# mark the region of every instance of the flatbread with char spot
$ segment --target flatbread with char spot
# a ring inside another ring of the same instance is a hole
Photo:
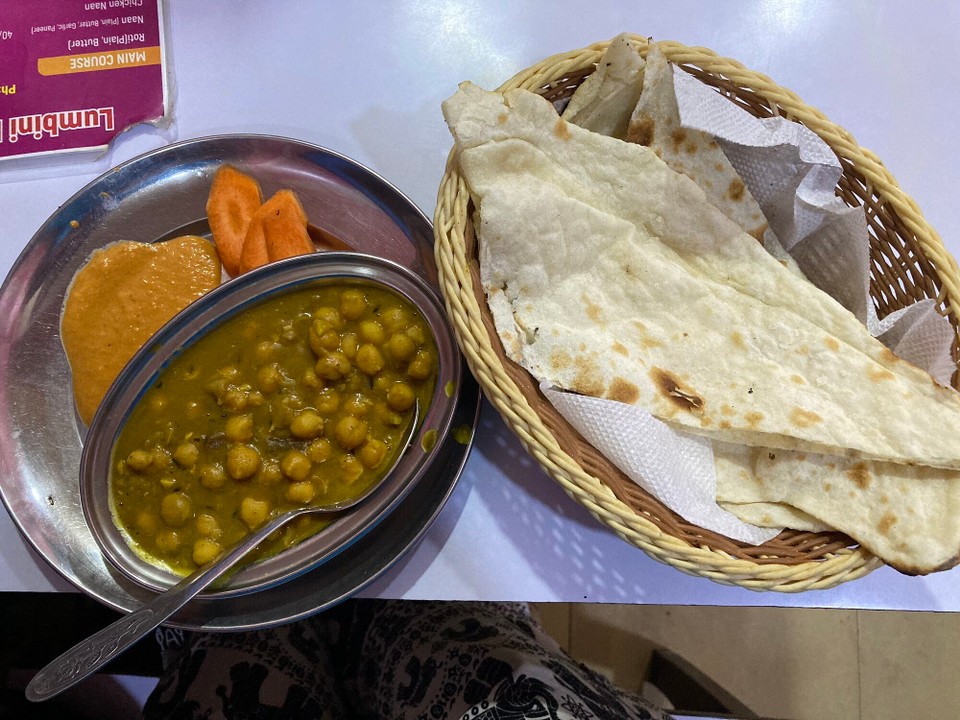
[[[960,469],[960,395],[933,382],[928,374],[896,358],[837,302],[785,268],[708,201],[696,183],[666,166],[651,149],[589,132],[563,121],[547,101],[524,90],[491,94],[467,83],[443,108],[460,150],[460,166],[479,210],[478,230],[481,278],[507,352],[538,378],[566,390],[597,396],[627,398],[674,426],[726,442]]]
[[[700,186],[709,202],[757,240],[763,240],[768,224],[757,202],[712,135],[701,131],[682,127],[679,108],[673,81],[673,66],[666,59],[659,45],[655,43],[648,49],[642,91],[629,121],[625,140],[651,148],[670,168],[687,176]]]
[[[960,560],[960,471],[871,461],[854,458],[738,446],[714,442],[718,497],[721,505],[743,519],[761,525],[813,530],[828,527],[844,532],[897,570],[913,576],[953,568]]]

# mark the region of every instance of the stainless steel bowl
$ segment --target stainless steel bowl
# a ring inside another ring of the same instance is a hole
[[[276,556],[241,569],[222,588],[206,592],[207,597],[225,597],[268,589],[310,570],[351,546],[390,514],[425,473],[449,431],[460,386],[462,362],[438,293],[420,277],[392,261],[366,254],[333,252],[300,256],[269,265],[231,280],[193,303],[161,329],[130,362],[107,393],[86,434],[80,469],[80,496],[84,516],[103,553],[116,568],[133,581],[156,592],[168,588],[179,579],[173,572],[141,559],[116,524],[111,506],[112,458],[116,439],[139,399],[169,363],[186,348],[245,309],[280,294],[343,280],[366,282],[395,291],[419,309],[432,330],[438,351],[438,375],[434,393],[428,406],[422,410],[423,420],[410,446],[394,472],[370,498],[319,533]]]

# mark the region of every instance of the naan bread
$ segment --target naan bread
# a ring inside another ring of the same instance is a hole
[[[669,169],[650,149],[583,130],[559,118],[549,102],[530,92],[488,93],[468,83],[444,105],[444,114],[459,146],[461,169],[478,206],[481,274],[495,317],[512,319],[510,326],[498,328],[508,351],[537,377],[567,390],[639,404],[655,416],[684,429],[722,440],[754,445],[960,469],[960,395],[933,382],[928,374],[896,358],[837,302],[785,268],[709,202],[694,181]]]
[[[681,126],[679,109],[673,81],[673,67],[666,59],[658,44],[652,44],[647,53],[642,92],[630,118],[626,135],[627,141],[650,147],[670,168],[689,177],[704,191],[707,200],[750,235],[762,242],[768,227],[767,222],[758,204],[711,134]]]
[[[726,502],[718,500],[718,505],[744,522],[760,527],[779,528],[789,528],[793,530],[818,533],[835,530],[810,515],[784,503],[761,502],[741,503]]]
[[[699,184],[710,202],[745,231],[762,241],[765,249],[794,273],[804,276],[796,261],[783,247],[767,222],[757,202],[713,138],[704,132],[682,128],[674,86],[671,66],[666,60],[658,44],[652,45],[648,53],[652,64],[650,76],[645,79],[645,62],[625,33],[613,40],[593,73],[576,90],[561,117],[586,129],[616,138],[647,144],[673,169],[686,175]],[[640,94],[646,84],[647,96]]]
[[[734,513],[753,504],[760,521],[764,512],[775,515],[777,505],[788,506],[850,536],[894,568],[911,575],[925,574],[953,567],[960,561],[960,472],[924,467],[859,460],[853,458],[756,448],[745,448],[714,442],[718,497],[731,500],[720,504]],[[786,526],[803,529],[797,522]]]
[[[563,113],[564,119],[586,129],[620,139],[626,136],[629,121],[640,96],[644,77],[644,61],[634,44],[624,33],[613,39],[594,72],[576,89]]]
[[[761,527],[819,532],[835,529],[811,515],[785,503],[768,501],[754,473],[755,448],[713,440],[712,445],[716,486],[716,498],[718,505],[745,522]],[[762,448],[758,452],[780,452]]]

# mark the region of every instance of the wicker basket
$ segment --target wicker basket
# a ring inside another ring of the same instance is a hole
[[[448,311],[466,359],[488,398],[533,457],[566,492],[621,537],[653,557],[687,573],[750,589],[789,592],[826,588],[864,576],[880,565],[881,561],[840,533],[811,533],[786,530],[763,546],[749,546],[687,523],[631,481],[578,434],[539,393],[536,381],[523,369],[506,358],[487,309],[479,274],[469,194],[459,173],[455,152],[451,152],[439,192],[435,215],[436,257]],[[772,80],[705,49],[665,41],[661,45],[667,58],[758,117],[782,116],[808,126],[833,149],[845,170],[837,194],[849,205],[865,206],[871,245],[871,293],[880,317],[923,298],[935,298],[939,309],[957,329],[960,306],[960,272],[936,233],[876,156],[858,146],[851,135]],[[553,101],[566,99],[593,70],[610,43],[601,42],[586,48],[551,57],[511,78],[498,89],[527,88]],[[647,39],[631,36],[645,54]],[[952,350],[957,359],[958,341]]]

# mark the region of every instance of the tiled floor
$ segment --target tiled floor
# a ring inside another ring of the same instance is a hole
[[[950,614],[761,608],[734,608],[555,604],[534,606],[548,630],[576,658],[605,673],[623,687],[637,689],[643,681],[652,648],[659,645],[680,654],[760,716],[788,720],[882,720],[893,719],[954,720],[960,717],[960,616]]]

